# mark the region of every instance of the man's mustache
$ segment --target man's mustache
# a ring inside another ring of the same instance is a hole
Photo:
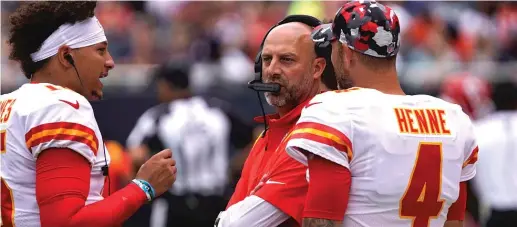
[[[273,76],[269,77],[266,77],[264,80],[265,83],[276,83],[282,85],[280,86],[284,86],[285,82],[285,80],[284,80],[279,76]]]

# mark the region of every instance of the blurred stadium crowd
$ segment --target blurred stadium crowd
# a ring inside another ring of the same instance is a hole
[[[219,100],[244,123],[241,129],[240,146],[234,146],[230,154],[232,178],[228,186],[228,195],[236,182],[247,150],[260,130],[261,125],[253,122],[253,117],[261,114],[255,93],[246,88],[246,83],[254,77],[253,64],[255,56],[265,33],[274,24],[289,14],[309,14],[328,21],[342,3],[341,1],[252,1],[145,1],[106,1],[98,3],[96,15],[103,25],[109,41],[109,50],[116,63],[115,69],[103,80],[106,100],[93,104],[100,128],[106,140],[111,140],[108,147],[114,161],[114,171],[118,173],[122,184],[133,174],[129,159],[124,151],[128,135],[139,117],[146,109],[158,103],[155,85],[155,66],[177,59],[188,59],[194,64],[190,76],[190,88],[195,94]],[[517,81],[517,2],[494,2],[382,1],[394,9],[399,17],[402,29],[402,48],[398,57],[397,68],[404,90],[409,94],[423,93],[440,96],[443,81],[460,75],[468,75],[486,80],[493,84],[505,81]],[[9,48],[6,44],[7,18],[20,2],[1,2],[2,40],[1,93],[7,93],[27,82],[16,62],[8,60]],[[494,100],[496,108],[499,100]]]
[[[265,32],[274,24],[287,15],[300,13],[312,15],[322,19],[330,19],[341,1],[283,1],[277,2],[211,1],[207,2],[187,1],[142,1],[120,2],[110,1],[98,3],[97,14],[106,31],[110,44],[110,51],[118,65],[106,80],[107,85],[120,86],[145,87],[148,83],[149,73],[144,69],[151,65],[161,63],[171,58],[186,56],[202,64],[193,75],[193,86],[196,91],[202,92],[217,84],[233,87],[246,83],[252,76],[252,62]],[[433,93],[444,78],[460,71],[472,72],[479,76],[493,80],[500,79],[511,73],[511,62],[515,61],[517,50],[515,39],[517,35],[516,2],[482,2],[394,1],[388,3],[396,10],[401,22],[404,48],[399,57],[399,71],[406,88],[411,91]],[[7,60],[7,46],[2,47],[2,90],[7,91],[17,87],[24,81],[17,71],[16,64]],[[2,2],[2,22],[6,22],[9,12],[16,8],[18,2]],[[3,26],[1,40],[5,40],[7,26]]]

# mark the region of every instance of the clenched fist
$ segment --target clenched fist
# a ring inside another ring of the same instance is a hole
[[[172,152],[170,149],[166,149],[154,155],[142,165],[136,175],[136,179],[141,179],[147,181],[154,188],[155,192],[155,198],[162,194],[166,191],[172,186],[176,179],[176,174],[177,170],[175,164],[176,166],[176,161],[172,157]]]

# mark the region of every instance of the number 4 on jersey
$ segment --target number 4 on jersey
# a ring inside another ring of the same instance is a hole
[[[399,210],[401,218],[412,219],[412,227],[426,227],[430,226],[430,220],[438,217],[443,207],[444,200],[440,198],[441,191],[442,147],[441,143],[420,143],[416,159],[410,179],[404,195],[400,201],[400,206]]]

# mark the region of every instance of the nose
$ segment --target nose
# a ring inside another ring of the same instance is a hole
[[[281,69],[279,60],[277,58],[273,57],[271,61],[266,66],[266,75],[277,75],[281,74]]]
[[[108,68],[108,71],[114,68],[115,67],[115,63],[112,57],[108,51],[107,56],[107,58],[105,63],[105,67]]]

